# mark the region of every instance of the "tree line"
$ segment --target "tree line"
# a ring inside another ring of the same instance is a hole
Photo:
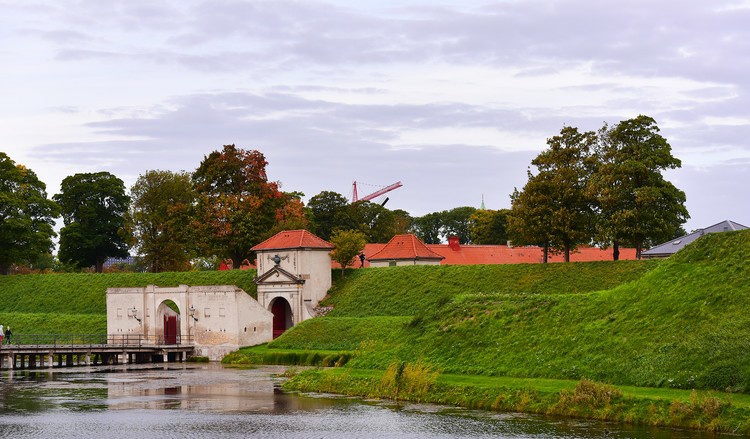
[[[605,124],[598,132],[583,132],[567,126],[547,141],[547,147],[531,162],[525,187],[510,194],[511,209],[490,210],[464,206],[416,217],[403,210],[390,210],[382,205],[367,201],[350,202],[343,195],[327,190],[311,197],[305,207],[300,192],[283,192],[279,181],[269,181],[266,172],[267,161],[261,152],[228,145],[205,156],[193,173],[152,170],[140,175],[128,193],[122,180],[108,172],[80,173],[64,178],[59,193],[48,199],[45,186],[32,171],[0,152],[0,273],[8,274],[13,265],[44,266],[52,257],[55,219],[62,217],[57,258],[65,271],[92,267],[100,273],[107,258],[137,253],[144,268],[151,272],[189,270],[206,255],[232,259],[235,268],[253,257],[249,249],[283,229],[306,229],[346,250],[342,255],[352,253],[365,242],[386,242],[396,234],[413,233],[426,243],[440,243],[455,235],[461,244],[504,244],[510,240],[519,245],[537,245],[543,247],[545,263],[550,252],[564,253],[566,261],[578,245],[612,246],[614,259],[618,259],[618,246],[636,246],[638,257],[643,248],[684,233],[681,226],[688,217],[684,193],[663,178],[662,171],[681,166],[652,118],[640,115],[611,127]]]

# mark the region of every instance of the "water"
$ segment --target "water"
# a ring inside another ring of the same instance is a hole
[[[225,369],[215,364],[165,364],[24,371],[3,371],[0,386],[0,438],[148,438],[318,438],[349,439],[372,438],[539,438],[702,438],[710,435],[687,431],[634,428],[595,422],[523,415],[480,412],[430,405],[405,404],[321,395],[299,395],[280,392],[276,375],[283,369],[272,367],[250,370]]]

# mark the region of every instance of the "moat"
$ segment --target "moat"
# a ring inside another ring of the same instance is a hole
[[[366,401],[329,395],[300,395],[281,392],[277,375],[284,370],[278,366],[254,369],[228,369],[216,364],[164,364],[86,367],[66,369],[45,369],[2,372],[0,383],[0,437],[25,438],[67,437],[86,438],[181,438],[246,437],[269,438],[521,438],[690,438],[714,437],[710,434],[688,431],[632,427],[581,420],[555,419],[536,416],[482,412],[430,405],[401,404],[385,401]]]

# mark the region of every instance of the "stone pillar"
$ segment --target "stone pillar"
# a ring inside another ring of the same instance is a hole
[[[85,356],[86,367],[91,365],[91,353],[89,352],[87,352]]]
[[[49,368],[52,368],[54,365],[53,356],[53,352],[49,352],[47,356],[47,364]]]

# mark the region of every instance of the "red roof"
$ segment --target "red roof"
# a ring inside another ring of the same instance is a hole
[[[370,260],[424,260],[435,259],[440,260],[445,258],[426,247],[427,246],[413,234],[404,234],[394,236],[381,250],[366,257]]]
[[[441,265],[462,265],[495,264],[541,263],[543,258],[543,248],[535,246],[523,246],[509,247],[505,245],[459,245],[455,251],[447,244],[423,244],[429,250],[445,258],[441,260]],[[570,258],[572,262],[583,262],[612,260],[612,249],[603,249],[595,247],[581,247],[572,252]],[[381,243],[367,243],[364,252],[367,258],[364,267],[370,267],[369,260],[372,256],[380,256],[377,254],[387,246]],[[620,260],[635,260],[635,249],[620,247]],[[563,262],[563,254],[549,256],[549,262]],[[361,265],[357,256],[352,261],[351,267],[357,268]],[[338,264],[333,261],[333,268],[341,268]]]
[[[291,230],[280,232],[250,249],[253,251],[264,250],[297,249],[299,248],[320,249],[330,250],[335,247],[328,242],[320,238],[306,230]]]

